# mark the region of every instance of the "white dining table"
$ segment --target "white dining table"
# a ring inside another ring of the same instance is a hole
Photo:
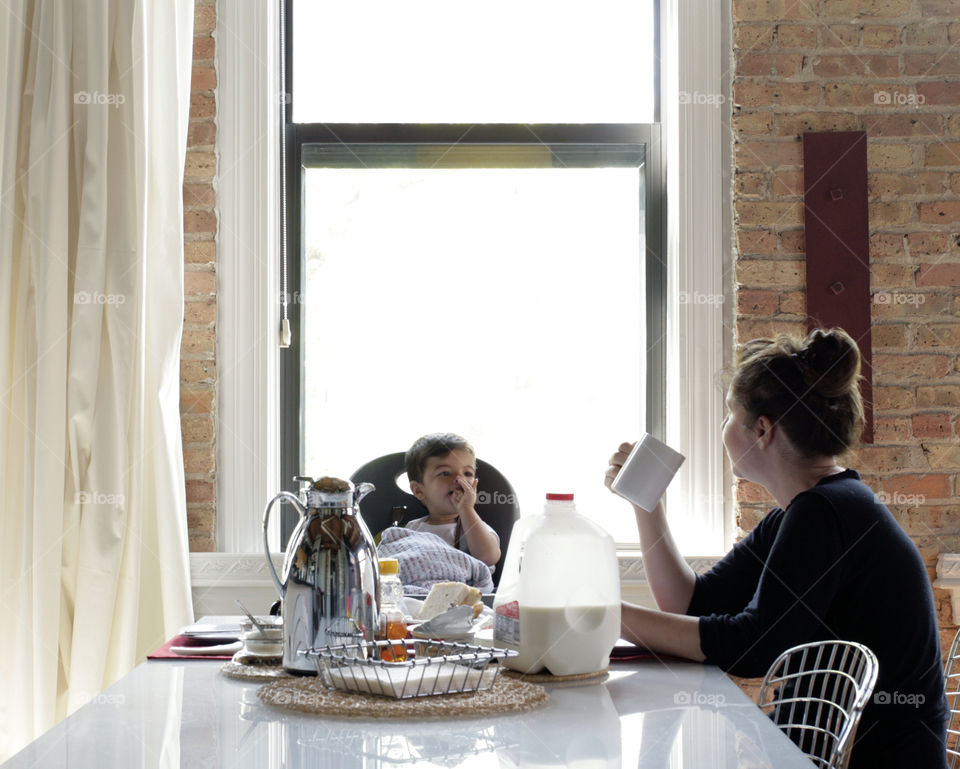
[[[287,712],[262,705],[257,696],[257,684],[230,679],[220,673],[221,660],[156,660],[145,662],[3,764],[3,769],[90,769],[175,769],[299,769],[307,767],[347,767],[354,769],[417,767],[485,767],[679,768],[763,767],[810,769],[811,763],[724,673],[712,666],[687,662],[649,659],[611,663],[609,676],[601,682],[575,686],[547,685],[549,703],[537,709],[517,715],[423,721],[328,718]]]

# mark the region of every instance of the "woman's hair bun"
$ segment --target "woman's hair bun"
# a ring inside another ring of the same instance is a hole
[[[859,389],[860,353],[855,341],[842,328],[814,329],[804,338],[781,334],[776,337],[750,340],[740,347],[739,362],[730,384],[730,394],[745,410],[745,424],[749,427],[761,416],[766,416],[781,427],[803,456],[837,456],[854,444],[864,419],[864,409]]]
[[[819,329],[812,330],[805,340],[798,356],[804,363],[804,378],[808,385],[822,397],[829,399],[841,398],[858,389],[861,366],[861,357],[856,342],[842,329],[835,328],[827,330]]]

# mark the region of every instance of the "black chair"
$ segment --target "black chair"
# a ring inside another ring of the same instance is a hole
[[[360,513],[374,537],[394,523],[394,508],[407,507],[397,522],[401,526],[414,519],[427,515],[427,509],[410,491],[398,487],[397,480],[405,471],[404,452],[398,452],[379,457],[365,464],[351,475],[350,480],[355,484],[366,482],[374,484],[376,490],[368,494],[360,503]],[[485,461],[477,459],[478,496],[476,508],[481,519],[493,528],[500,538],[501,556],[493,571],[494,586],[498,584],[514,524],[519,517],[519,508],[516,495],[512,486],[502,473]]]

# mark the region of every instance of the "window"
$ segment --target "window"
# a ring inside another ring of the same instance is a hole
[[[489,0],[481,5],[452,4],[446,0],[368,0],[341,4],[326,0],[286,0],[293,17],[288,17],[288,80],[293,99],[291,120],[300,124],[539,124],[633,124],[654,122],[656,100],[657,0]]]
[[[284,424],[282,474],[349,473],[374,456],[405,449],[420,434],[442,430],[462,433],[515,484],[523,513],[539,512],[545,491],[574,490],[581,509],[622,541],[636,541],[635,525],[601,483],[607,457],[621,440],[663,428],[663,165],[658,124],[633,122],[652,115],[655,96],[652,36],[647,45],[622,29],[654,30],[654,4],[605,2],[608,20],[562,29],[558,4],[524,3],[519,15],[495,4],[483,8],[489,35],[451,36],[445,31],[469,26],[430,4],[363,6],[378,28],[356,41],[352,60],[371,65],[324,80],[345,55],[337,30],[371,27],[350,15],[358,8],[300,2],[290,7],[287,115],[287,311],[293,331],[291,348],[283,352]],[[499,23],[503,39],[496,56],[476,44],[491,37]],[[459,45],[458,68],[430,68],[429,62],[449,61]],[[547,79],[533,62],[562,63]],[[605,91],[590,85],[610,81]],[[577,56],[568,56],[575,37]]]
[[[250,553],[262,552],[261,516],[264,504],[300,469],[299,355],[294,349],[280,349],[281,290],[279,246],[281,242],[279,132],[290,88],[280,77],[282,15],[277,4],[222,3],[218,8],[218,152],[221,158],[219,186],[217,363],[219,374],[217,414],[217,554],[191,554],[195,567],[228,585],[227,575],[261,574],[264,559]],[[666,402],[666,437],[688,457],[667,494],[673,531],[682,552],[691,556],[723,553],[735,536],[724,458],[718,428],[725,408],[715,375],[730,357],[732,302],[711,306],[717,312],[705,312],[703,305],[682,301],[683,295],[722,293],[730,274],[731,214],[727,189],[730,165],[726,110],[719,99],[707,105],[679,98],[682,92],[730,95],[722,30],[729,29],[729,9],[721,4],[693,5],[672,0],[659,0],[663,63],[659,73],[664,141],[656,147],[658,131],[651,130],[644,174],[660,173],[660,179],[645,178],[646,223],[663,218],[663,189],[669,188],[667,240],[665,267],[650,280],[651,261],[645,262],[644,323],[652,341],[666,339],[665,377],[649,375],[658,355],[647,356],[645,416],[656,433],[658,414],[649,404]],[[625,139],[630,124],[588,125],[585,120],[572,125],[593,132],[582,143],[647,142],[639,133]],[[370,144],[382,126],[351,123],[352,143]],[[471,138],[489,141],[494,125],[469,124]],[[298,313],[299,276],[290,275],[291,319]],[[394,138],[413,139],[411,126],[388,126]],[[288,114],[287,131],[307,140],[308,125],[290,123]],[[280,394],[281,361],[294,392]],[[666,305],[666,334],[653,332]],[[649,290],[658,280],[666,285],[666,299]],[[285,467],[280,469],[281,435],[286,436]],[[272,550],[280,544],[271,536]]]

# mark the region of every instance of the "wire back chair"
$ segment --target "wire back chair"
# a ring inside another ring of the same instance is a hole
[[[793,742],[821,769],[846,769],[859,720],[875,686],[879,664],[874,653],[864,645],[852,642],[830,640],[799,645],[784,651],[773,663],[764,678],[758,698],[758,704]]]
[[[958,769],[960,765],[960,628],[954,637],[947,656],[944,674],[946,693],[950,714],[947,731],[947,762],[949,769]]]

